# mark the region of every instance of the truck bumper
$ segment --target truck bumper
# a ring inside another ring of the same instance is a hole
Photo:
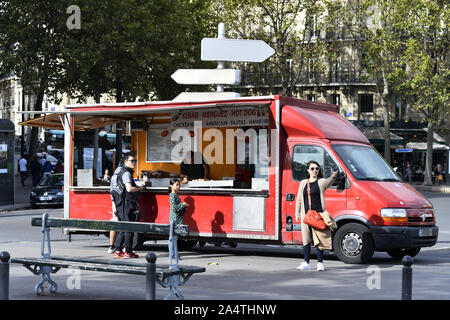
[[[373,236],[374,244],[377,251],[383,251],[393,249],[407,248],[430,247],[436,245],[438,234],[438,226],[432,226],[410,227],[390,226],[373,226],[370,228]]]

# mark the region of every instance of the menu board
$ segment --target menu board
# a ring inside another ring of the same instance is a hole
[[[148,130],[147,149],[147,161],[152,162],[171,162],[171,154],[172,150],[176,143],[176,142],[171,141],[171,131],[168,124],[167,127],[155,128],[151,128]]]

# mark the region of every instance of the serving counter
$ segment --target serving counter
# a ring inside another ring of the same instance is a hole
[[[181,187],[179,193],[180,195],[195,194],[205,194],[238,195],[243,196],[247,195],[256,196],[268,196],[269,194],[268,190],[248,189],[224,188],[199,188]],[[70,190],[74,192],[93,193],[110,193],[110,187],[106,186],[80,187],[70,187]],[[147,187],[141,192],[167,193],[169,187]]]

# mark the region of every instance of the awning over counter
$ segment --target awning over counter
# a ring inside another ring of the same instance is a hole
[[[427,143],[425,142],[410,142],[406,144],[406,148],[410,148],[410,149],[426,151],[427,149]],[[433,145],[433,150],[450,150],[450,147],[446,145],[441,144],[434,142]]]
[[[73,112],[69,115],[73,118],[75,126],[75,131],[84,131],[97,128],[101,128],[107,125],[115,124],[122,121],[132,120],[143,121],[154,124],[157,123],[166,122],[170,121],[170,114],[142,114],[136,115],[124,114],[122,115],[112,111],[110,115],[104,114],[99,115],[94,113],[86,112],[77,113]],[[49,114],[25,121],[19,123],[19,125],[46,128],[48,129],[63,130],[64,117],[66,117],[69,113],[49,113]]]
[[[116,123],[122,120],[114,117],[108,116],[103,116],[78,115],[74,117],[75,129],[77,131],[81,131],[103,127],[107,125]],[[52,113],[46,115],[19,123],[19,125],[28,126],[43,127],[41,128],[56,129],[63,130],[64,117],[68,114],[64,113]]]
[[[363,128],[360,128],[361,131],[373,145],[384,145],[385,137],[385,132],[384,127],[367,127]],[[392,144],[400,144],[403,142],[403,138],[390,132],[391,145]]]

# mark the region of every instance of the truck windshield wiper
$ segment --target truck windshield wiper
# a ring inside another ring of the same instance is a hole
[[[382,181],[378,178],[374,177],[363,177],[365,178],[360,178],[357,180],[370,181]]]
[[[398,182],[401,180],[394,178],[384,178],[386,179],[382,179],[382,181],[391,182]]]

